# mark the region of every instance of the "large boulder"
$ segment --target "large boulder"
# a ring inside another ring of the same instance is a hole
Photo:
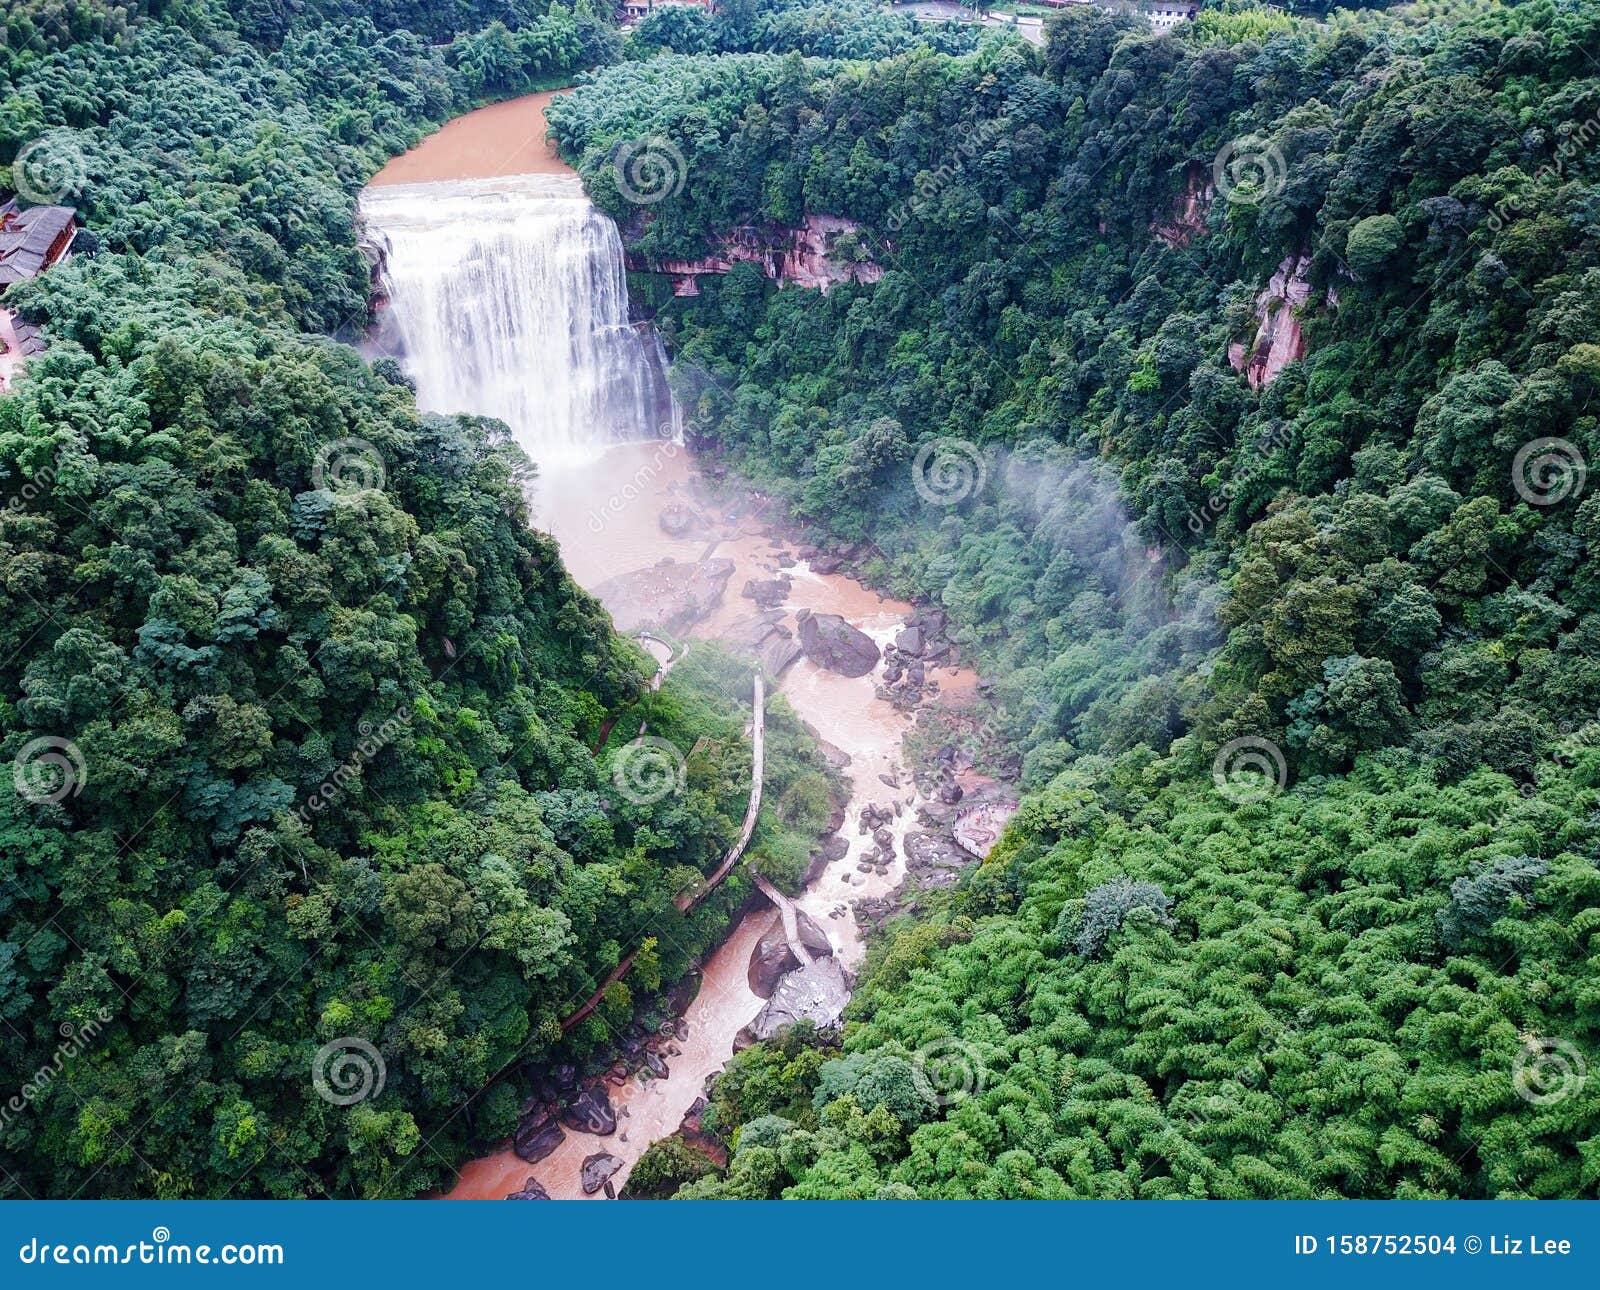
[[[508,1194],[504,1199],[511,1200],[550,1200],[548,1193],[533,1175],[529,1175],[521,1189]]]
[[[581,1164],[581,1185],[585,1195],[592,1195],[601,1190],[607,1183],[624,1165],[623,1160],[611,1154],[602,1152],[587,1156]]]
[[[589,1084],[562,1111],[560,1120],[570,1128],[600,1136],[606,1136],[616,1131],[617,1119],[604,1086],[600,1084]]]
[[[792,585],[790,579],[784,575],[769,579],[748,579],[741,592],[742,597],[753,599],[761,609],[772,609],[782,605],[788,598]]]
[[[837,1028],[850,997],[850,981],[837,959],[830,956],[790,972],[783,976],[772,996],[756,1019],[740,1031],[735,1041],[736,1050],[770,1039],[802,1019],[811,1021],[819,1032]]]
[[[782,917],[778,914],[760,938],[751,954],[747,972],[749,986],[753,993],[764,999],[770,998],[784,975],[801,966],[786,940]],[[814,959],[832,955],[832,947],[826,933],[803,911],[796,910],[797,926],[801,943]]]
[[[840,616],[831,614],[810,614],[799,623],[800,644],[807,657],[824,669],[849,677],[868,675],[879,663],[880,650],[870,637],[853,627]]]
[[[659,526],[663,532],[669,536],[679,538],[688,536],[696,526],[698,516],[690,507],[680,502],[672,502],[662,509],[658,519]]]
[[[530,1163],[535,1163],[554,1151],[565,1140],[565,1133],[548,1107],[538,1106],[524,1115],[521,1119],[513,1139],[513,1151],[522,1159]]]
[[[802,648],[785,634],[781,636],[775,635],[769,638],[759,651],[759,658],[766,675],[775,682],[803,653]]]
[[[913,656],[922,654],[924,647],[924,638],[921,628],[916,625],[908,625],[897,634],[895,642],[896,647],[904,653]]]

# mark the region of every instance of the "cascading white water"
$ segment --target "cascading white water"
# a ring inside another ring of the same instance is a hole
[[[379,349],[397,357],[417,386],[418,402],[427,411],[483,414],[504,420],[535,464],[556,466],[587,461],[609,443],[675,434],[676,409],[666,384],[659,339],[630,325],[622,245],[616,226],[587,200],[576,177],[533,175],[486,180],[370,187],[361,198],[362,217],[386,253],[387,307],[377,336]]]

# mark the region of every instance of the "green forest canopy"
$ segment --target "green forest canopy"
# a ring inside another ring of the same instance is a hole
[[[1600,510],[1572,465],[1593,460],[1600,286],[1594,149],[1598,14],[1577,2],[1432,6],[1311,22],[1224,9],[1162,37],[1131,19],[1078,11],[1051,21],[1049,45],[908,27],[853,5],[751,7],[763,52],[728,24],[660,23],[628,44],[586,7],[37,1],[8,10],[0,157],[48,136],[78,168],[92,255],[6,298],[49,328],[53,346],[0,408],[0,463],[13,504],[0,515],[0,754],[70,732],[85,766],[81,793],[1,804],[0,1066],[22,1088],[75,1026],[93,1040],[0,1131],[5,1187],[37,1195],[415,1195],[513,1122],[518,1094],[487,1078],[512,1059],[586,1053],[636,1006],[625,990],[562,1049],[554,1025],[644,929],[674,927],[673,897],[715,862],[743,807],[738,749],[742,712],[711,661],[650,717],[687,755],[685,792],[641,808],[611,801],[598,729],[639,699],[644,666],[523,521],[518,456],[495,424],[419,415],[403,381],[319,336],[363,321],[367,270],[355,246],[354,191],[375,166],[453,111],[621,56],[551,114],[594,194],[648,254],[694,254],[737,225],[839,213],[861,225],[850,251],[886,268],[875,286],[781,292],[746,265],[660,313],[700,434],[842,541],[872,540],[876,577],[945,605],[964,644],[999,682],[998,740],[1027,752],[1025,809],[988,862],[933,911],[880,940],[838,1047],[799,1035],[740,1054],[706,1116],[736,1147],[725,1173],[661,1155],[641,1182],[655,1194],[840,1196],[1595,1195],[1596,1099],[1596,652],[1589,551]],[[1305,356],[1257,390],[1228,361],[1256,333],[1258,293],[1303,257]],[[389,1064],[383,1095],[346,1109],[315,1096],[306,1068],[322,1042],[367,1039]],[[607,174],[620,143],[659,135],[682,152],[691,182],[640,216]],[[942,440],[980,455],[986,487],[936,508],[913,487],[916,453]],[[639,988],[671,980],[742,898],[741,878],[672,933]],[[1276,751],[1282,783],[1212,774],[1240,740]],[[1205,191],[1228,144],[1254,158],[1261,181],[1235,199]],[[1558,439],[1565,473],[1515,473],[1522,449]],[[771,859],[786,856],[804,814],[765,822]],[[358,478],[326,487],[330,455],[355,441]],[[791,727],[779,777],[818,775]],[[327,810],[295,809],[348,767]],[[1161,239],[1195,197],[1202,225]],[[820,19],[850,13],[852,43]]]
[[[553,541],[526,524],[527,462],[498,422],[420,414],[401,374],[317,333],[365,322],[368,268],[356,246],[354,193],[375,167],[443,117],[550,70],[540,33],[602,31],[598,52],[615,51],[617,33],[586,10],[549,6],[484,36],[503,59],[484,75],[475,34],[432,45],[381,8],[333,27],[307,18],[266,40],[267,6],[106,7],[80,3],[11,11],[0,99],[0,151],[9,156],[42,139],[54,152],[37,173],[69,182],[87,231],[74,261],[6,294],[6,304],[47,326],[50,344],[0,405],[0,755],[16,764],[18,792],[0,799],[0,1190],[6,1196],[413,1196],[449,1183],[456,1164],[509,1132],[523,1094],[497,1071],[600,1052],[719,936],[752,887],[740,872],[686,916],[675,901],[718,864],[738,830],[748,795],[748,671],[699,650],[648,696],[649,661],[566,575]],[[783,882],[827,820],[830,784],[798,725],[778,701],[769,715],[768,791],[752,857]],[[647,708],[651,734],[677,748],[675,790],[639,802],[619,790],[617,762]],[[383,1090],[350,1106],[318,1094],[312,1062],[324,1044],[384,1062]],[[559,1022],[641,943],[635,967],[564,1040]]]
[[[1187,30],[1154,36],[1138,20],[1079,10],[1052,20],[1044,52],[998,37],[962,54],[918,49],[867,65],[768,53],[669,53],[603,70],[551,112],[561,144],[648,255],[695,256],[732,229],[826,212],[860,224],[842,253],[878,262],[883,281],[816,293],[776,287],[747,264],[660,308],[699,433],[834,539],[871,542],[870,571],[897,590],[937,601],[997,683],[1001,742],[1024,750],[1029,800],[997,852],[930,918],[898,928],[876,949],[838,1054],[821,1064],[743,1054],[737,1101],[712,1115],[736,1135],[731,1169],[685,1187],[698,1196],[1577,1196],[1600,1186],[1595,958],[1600,618],[1590,575],[1600,502],[1585,485],[1600,404],[1599,71],[1600,14],[1591,5],[1539,0],[1519,5],[1438,5],[1310,22],[1211,9]],[[681,150],[686,182],[648,210],[634,210],[606,172],[619,141],[656,135]],[[1293,309],[1306,352],[1258,389],[1237,372],[1271,308]],[[936,450],[983,481],[939,506],[917,491],[918,455]],[[1275,274],[1304,301],[1257,303]]]

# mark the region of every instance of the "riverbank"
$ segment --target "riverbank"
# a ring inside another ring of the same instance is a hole
[[[947,802],[919,789],[905,744],[920,715],[959,718],[979,704],[976,674],[962,664],[923,664],[925,696],[920,706],[897,705],[879,664],[860,675],[846,676],[806,656],[797,642],[804,617],[836,615],[887,654],[921,616],[913,606],[881,595],[839,572],[819,553],[806,558],[769,500],[702,471],[685,445],[663,441],[615,446],[586,464],[549,469],[533,489],[534,523],[556,536],[569,569],[619,619],[640,628],[670,614],[674,634],[718,641],[784,661],[774,688],[815,733],[849,787],[840,833],[823,846],[795,909],[823,931],[835,962],[851,982],[861,964],[872,925],[892,908],[897,892],[914,873],[917,885],[945,885],[977,858],[954,843],[955,816],[978,806]],[[677,1131],[769,1002],[750,987],[757,944],[780,920],[765,903],[744,916],[705,964],[698,991],[671,1034],[651,1039],[653,1061],[636,1054],[641,1070],[605,1084],[616,1131],[597,1135],[567,1126],[554,1151],[530,1163],[509,1147],[465,1166],[450,1199],[503,1198],[533,1179],[551,1198],[600,1198],[582,1189],[583,1162],[604,1155],[612,1192],[619,1191],[648,1145]],[[715,570],[700,583],[711,588],[685,623],[679,596],[656,596],[657,585],[678,586],[662,571]]]
[[[532,1072],[515,1087],[526,1099],[516,1143],[464,1166],[450,1198],[501,1198],[517,1193],[578,1198],[618,1193],[644,1149],[692,1121],[708,1082],[739,1046],[802,1014],[824,1027],[838,1024],[873,927],[894,909],[902,889],[946,885],[983,851],[960,846],[959,817],[984,810],[985,793],[1009,810],[1001,787],[976,782],[955,746],[931,751],[922,767],[908,764],[907,735],[982,722],[978,680],[944,637],[943,617],[879,594],[841,572],[841,559],[803,546],[775,502],[700,464],[659,417],[634,416],[640,442],[606,444],[614,431],[591,415],[630,369],[614,348],[599,352],[597,318],[621,314],[620,304],[595,312],[587,294],[620,278],[621,243],[593,234],[597,213],[559,223],[540,214],[542,190],[519,175],[569,173],[543,142],[544,95],[532,95],[458,118],[379,174],[387,193],[363,204],[391,234],[399,227],[389,207],[398,199],[426,211],[429,257],[396,236],[395,307],[450,328],[456,359],[428,348],[433,333],[419,326],[399,356],[419,379],[419,398],[439,411],[496,412],[509,423],[540,472],[528,489],[534,524],[555,536],[572,577],[600,599],[621,632],[718,641],[763,668],[775,692],[814,733],[847,791],[835,834],[819,841],[786,938],[779,914],[765,901],[750,906],[703,965],[696,992],[674,991],[676,1023],[649,1036],[635,1026],[617,1035],[611,1066]],[[458,263],[543,265],[548,271],[520,277],[470,268],[472,288],[442,307],[435,269]],[[514,183],[528,209],[489,228],[487,203],[506,200],[496,186],[462,180]],[[590,338],[582,344],[526,345],[556,317],[560,336]],[[586,418],[556,416],[579,388]],[[791,938],[805,951],[792,967],[783,958]],[[536,136],[546,153],[532,158],[524,146]]]

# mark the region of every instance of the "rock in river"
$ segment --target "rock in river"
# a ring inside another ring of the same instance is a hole
[[[784,976],[770,999],[757,1018],[740,1032],[735,1044],[736,1049],[767,1040],[801,1019],[809,1019],[820,1032],[836,1028],[850,997],[850,981],[835,957],[819,959]]]
[[[662,509],[658,519],[659,526],[663,532],[672,537],[685,537],[694,529],[697,519],[695,512],[689,507],[680,502],[672,502]]]
[[[741,592],[742,597],[753,599],[761,609],[771,609],[780,606],[787,600],[793,585],[786,575],[770,579],[748,579]]]
[[[533,1175],[529,1175],[521,1189],[508,1194],[504,1199],[511,1200],[550,1200],[548,1193]]]
[[[513,1140],[513,1149],[520,1158],[530,1163],[539,1161],[556,1149],[566,1138],[560,1125],[547,1107],[539,1106],[522,1117]]]
[[[561,1119],[569,1128],[605,1137],[615,1131],[617,1123],[616,1116],[603,1085],[587,1085],[562,1112]]]
[[[604,1152],[593,1154],[585,1158],[581,1167],[581,1185],[585,1194],[592,1195],[605,1186],[609,1179],[623,1167],[624,1160]]]
[[[802,965],[788,945],[781,916],[775,916],[771,924],[763,934],[752,952],[747,971],[748,987],[759,997],[770,998],[784,975]],[[833,952],[828,936],[804,911],[796,910],[797,929],[801,943],[814,958],[828,957]]]
[[[808,658],[825,669],[849,677],[866,676],[876,667],[880,658],[879,648],[870,638],[852,626],[839,615],[827,614],[810,614],[799,623],[800,644]]]

